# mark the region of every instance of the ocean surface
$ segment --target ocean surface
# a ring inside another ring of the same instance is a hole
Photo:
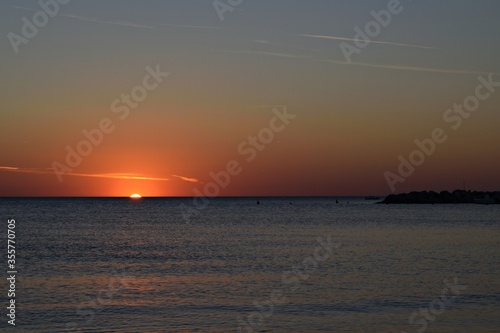
[[[377,205],[363,198],[330,198],[216,198],[206,202],[189,198],[147,198],[137,201],[126,198],[11,199],[0,198],[3,249],[7,249],[7,219],[16,219],[16,328],[7,323],[7,253],[3,251],[3,277],[0,286],[3,299],[0,332],[369,332],[500,332],[500,205]]]

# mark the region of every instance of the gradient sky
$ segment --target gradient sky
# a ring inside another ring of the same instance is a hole
[[[467,1],[451,0],[401,1],[403,8],[360,54],[356,54],[348,65],[339,46],[342,41],[353,44],[354,28],[373,20],[370,12],[387,8],[388,1],[318,0],[245,0],[220,21],[211,0],[125,1],[72,0],[15,54],[7,35],[12,32],[20,35],[24,16],[30,20],[39,8],[37,1],[5,0],[0,3],[0,69],[0,196],[126,196],[136,192],[151,196],[190,196],[211,181],[209,174],[224,169],[229,160],[239,160],[242,170],[219,194],[224,195],[380,195],[391,192],[383,173],[397,172],[399,155],[407,156],[416,148],[414,140],[427,138],[435,127],[443,128],[449,137],[404,183],[396,185],[396,192],[419,190],[451,190],[464,187],[480,190],[500,190],[500,159],[498,147],[500,136],[500,88],[454,132],[443,120],[443,112],[475,92],[479,76],[491,73],[500,82],[500,2],[495,0]],[[83,139],[82,130],[96,128],[103,117],[111,119],[116,127],[61,183],[51,170],[53,161],[65,162],[67,146],[75,147]],[[110,108],[113,101],[143,82],[147,66],[157,66],[170,74],[124,121]],[[268,125],[278,104],[297,116],[250,163],[237,151],[240,144]]]

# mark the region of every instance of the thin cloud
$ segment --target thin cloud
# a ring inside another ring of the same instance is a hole
[[[388,65],[368,63],[358,62],[353,62],[349,63],[344,61],[330,60],[322,60],[325,62],[334,64],[338,65],[349,66],[359,66],[375,68],[395,70],[411,71],[422,72],[441,73],[448,74],[458,74],[477,75],[492,74],[496,75],[500,75],[500,73],[495,72],[481,71],[470,70],[452,69],[433,68],[425,67],[404,66],[394,65]]]
[[[126,26],[127,27],[137,28],[153,30],[161,30],[163,29],[158,29],[157,27],[139,24],[132,23],[128,22],[120,21],[105,20],[86,17],[67,14],[58,14],[63,17],[71,18],[83,21],[96,23],[100,23],[112,25]]]
[[[97,23],[101,23],[105,24],[125,26],[129,27],[145,29],[156,30],[163,30],[156,27],[147,25],[137,24],[128,22],[120,21],[105,20],[87,17],[60,13],[58,16],[70,18],[88,22]],[[11,6],[9,7],[34,12],[39,11],[34,9],[25,7],[17,6]]]
[[[280,44],[275,44],[269,41],[263,40],[254,40],[254,42],[263,44],[267,44],[278,45]]]
[[[12,171],[19,170],[19,168],[15,167],[0,166],[0,170]]]
[[[268,109],[281,108],[286,108],[286,105],[259,105],[251,107],[251,109],[262,108]]]
[[[161,29],[157,26],[163,26],[185,28],[212,29],[224,29],[226,28],[218,27],[190,25],[167,24],[163,23],[155,23],[151,25],[140,24],[124,21],[106,20],[102,19],[88,17],[76,15],[66,14],[59,13],[58,16],[74,19],[87,22],[98,23],[123,26],[143,29],[163,31],[165,29]],[[9,7],[34,12],[39,11],[34,9],[20,6],[11,6]]]
[[[364,40],[359,40],[351,38],[332,36],[322,35],[300,34],[298,35],[301,36],[310,38],[334,40],[347,41],[355,42],[360,41],[375,44],[379,44],[396,46],[407,47],[426,49],[436,49],[438,48],[434,47],[412,44],[407,44],[390,42],[382,41],[376,41],[370,40],[372,41]]]
[[[96,178],[109,179],[132,180],[161,181],[171,181],[171,178],[155,177],[151,177],[137,174],[119,173],[104,173],[100,174],[78,173],[64,173],[64,176],[77,177],[85,177]],[[0,171],[7,172],[11,172],[28,174],[39,175],[55,175],[54,170],[51,168],[42,169],[32,168],[26,168],[7,166],[0,166]],[[175,175],[171,177],[175,177],[187,182],[199,182],[198,179]]]
[[[175,177],[182,180],[187,182],[198,183],[199,181],[199,180],[195,178],[191,178],[177,175],[172,175],[172,177]]]
[[[263,40],[257,39],[259,40],[254,40],[255,43],[267,45],[292,48],[303,50],[318,52],[322,52],[320,50],[316,49],[305,48],[303,47],[286,44],[273,42],[265,40]]]
[[[170,181],[170,179],[169,178],[165,178],[149,177],[140,175],[132,174],[88,174],[70,173],[65,174],[69,176],[84,177],[89,177],[100,178],[113,179],[134,180],[138,180],[159,181]]]
[[[48,174],[52,173],[51,168],[42,169],[32,168],[24,168],[8,166],[0,166],[0,171],[9,172],[23,173],[36,174]]]
[[[156,25],[166,26],[173,27],[187,28],[202,29],[224,30],[226,30],[226,28],[220,27],[206,26],[188,25],[169,24],[161,23],[153,23]]]
[[[223,50],[224,52],[233,53],[249,54],[262,55],[278,57],[293,58],[304,58],[304,56],[294,54],[286,53],[279,53],[262,51],[258,51],[240,50]]]

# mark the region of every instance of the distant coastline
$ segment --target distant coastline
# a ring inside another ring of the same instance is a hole
[[[479,191],[474,191],[456,190],[452,192],[446,191],[442,191],[439,193],[433,191],[409,192],[411,193],[393,194],[389,195],[382,201],[378,204],[465,204],[463,203],[472,204],[500,204],[500,191],[487,192]]]

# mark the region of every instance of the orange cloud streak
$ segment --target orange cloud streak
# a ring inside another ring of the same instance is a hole
[[[136,174],[116,173],[93,174],[79,173],[66,173],[65,176],[80,177],[86,177],[99,178],[112,179],[135,180],[163,181],[171,181],[171,178],[151,177]],[[29,168],[25,168],[5,166],[0,166],[0,171],[33,174],[46,175],[53,174],[53,169],[49,168],[43,169]],[[172,175],[172,177],[178,178],[184,181],[196,183],[200,181],[198,179],[181,176],[176,175]]]

